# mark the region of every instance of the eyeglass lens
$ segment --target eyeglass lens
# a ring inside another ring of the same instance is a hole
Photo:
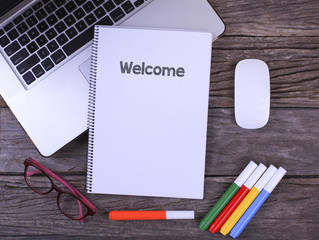
[[[76,219],[82,218],[82,217],[87,215],[88,211],[87,207],[73,195],[68,193],[62,193],[59,195],[58,204],[58,205],[61,211],[66,215],[71,218]]]
[[[52,184],[50,180],[47,175],[46,175],[41,171],[37,168],[32,166],[28,166],[26,173],[26,180],[29,186],[36,192],[40,194],[45,194],[51,191],[52,188]]]

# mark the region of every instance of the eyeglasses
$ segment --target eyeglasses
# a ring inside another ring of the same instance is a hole
[[[65,180],[52,172],[33,159],[28,157],[24,162],[25,167],[24,176],[26,182],[29,187],[35,192],[39,194],[44,195],[50,193],[53,189],[58,192],[57,203],[58,207],[63,214],[68,217],[72,219],[81,221],[86,217],[90,215],[94,215],[98,209],[69,183]],[[64,185],[69,191],[65,191],[60,188],[53,182],[52,177]]]

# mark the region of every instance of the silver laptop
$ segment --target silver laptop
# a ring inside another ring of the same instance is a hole
[[[94,25],[119,25],[137,27],[188,29],[211,31],[215,40],[224,32],[225,27],[222,21],[206,0],[60,0],[0,0],[0,73],[0,93],[20,123],[39,151],[44,156],[50,156],[87,129],[88,84],[90,68],[91,41],[93,37]]]

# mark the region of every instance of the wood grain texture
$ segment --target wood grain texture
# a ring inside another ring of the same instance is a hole
[[[236,1],[230,0],[208,0],[226,24],[226,35],[255,36],[307,36],[319,36],[319,5],[317,0],[285,0],[281,1],[271,0],[254,1],[240,0]]]
[[[56,204],[56,193],[52,192],[48,195],[42,196],[35,193],[25,184],[22,176],[0,176],[0,190],[2,194],[0,210],[5,213],[0,219],[1,236],[9,236],[16,239],[93,239],[97,238],[110,239],[167,239],[171,240],[186,239],[228,239],[220,234],[213,235],[207,231],[202,231],[197,227],[202,218],[228,187],[234,179],[233,177],[214,177],[206,178],[205,185],[205,200],[185,200],[179,199],[136,197],[90,194],[85,194],[95,205],[99,209],[95,216],[87,218],[85,224],[70,220],[60,213]],[[269,239],[316,239],[319,220],[314,213],[319,211],[319,178],[304,178],[292,179],[288,178],[283,180],[270,196],[239,238],[251,240],[261,239],[261,231]],[[195,220],[169,221],[146,221],[122,222],[108,220],[108,212],[112,210],[128,210],[134,210],[183,209],[196,210]],[[85,176],[66,176],[67,180],[84,193]]]
[[[61,214],[56,205],[56,192],[42,197],[28,188],[23,179],[23,162],[26,157],[32,157],[53,171],[61,175],[83,193],[85,193],[87,146],[87,133],[83,134],[49,158],[42,158],[0,96],[0,212],[0,239],[90,239],[138,240],[142,239],[155,240],[232,239],[219,234],[213,235],[207,231],[203,232],[197,227],[200,221],[250,160],[268,165],[282,166],[288,170],[287,174],[243,232],[239,239],[298,239],[311,240],[319,238],[319,219],[316,214],[319,210],[319,120],[319,0],[285,0],[281,1],[269,0],[256,1],[250,0],[208,0],[226,23],[226,30],[223,36],[213,43],[209,117],[208,122],[205,185],[204,200],[197,200],[85,194],[99,210],[95,216],[88,218],[84,224],[70,220]],[[271,109],[269,122],[264,128],[257,130],[243,130],[236,125],[234,117],[234,72],[236,64],[241,60],[247,58],[259,58],[269,65],[271,77]],[[196,220],[166,221],[116,222],[107,219],[107,213],[112,210],[182,210],[183,209],[196,210]]]

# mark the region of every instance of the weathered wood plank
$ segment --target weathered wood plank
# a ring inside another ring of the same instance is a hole
[[[270,118],[269,122],[264,128],[257,130],[246,130],[242,129],[236,125],[232,108],[228,109],[209,109],[207,144],[206,175],[234,175],[238,172],[251,160],[268,164],[281,165],[288,169],[288,175],[319,175],[319,163],[318,159],[319,151],[318,147],[319,137],[319,109],[271,109]],[[12,114],[10,110],[3,107],[0,111],[0,158],[2,162],[0,166],[0,173],[16,173],[21,171],[23,161],[27,156],[46,161],[49,167],[55,166],[61,173],[84,173],[86,170],[87,148],[87,135],[85,134],[75,140],[56,154],[49,158],[45,159],[41,157],[33,145]]]
[[[240,0],[236,1],[228,0],[209,0],[209,1],[226,24],[226,35],[238,35],[261,36],[319,36],[319,18],[318,14],[319,10],[319,2],[316,0],[289,0],[277,1],[273,0],[261,1],[252,1]]]
[[[197,227],[200,221],[233,181],[234,177],[222,177],[206,178],[205,185],[205,200],[196,200],[124,196],[85,194],[89,199],[99,210],[95,216],[88,218],[84,224],[70,220],[61,214],[56,205],[56,192],[45,196],[38,195],[28,188],[22,176],[0,176],[0,182],[1,200],[0,211],[4,213],[0,219],[0,231],[1,239],[11,238],[20,239],[29,238],[36,239],[84,239],[103,238],[112,239],[155,239],[226,239],[220,234],[213,235],[207,231],[203,232]],[[261,235],[268,239],[316,239],[318,235],[319,220],[314,213],[319,212],[319,178],[307,178],[291,179],[287,178],[282,181],[262,207],[242,234],[240,239],[261,239]],[[108,220],[108,212],[112,210],[157,210],[160,209],[184,209],[195,210],[195,220],[117,222]],[[82,192],[85,193],[85,176],[66,176],[65,178]],[[59,170],[59,166],[51,170]]]

